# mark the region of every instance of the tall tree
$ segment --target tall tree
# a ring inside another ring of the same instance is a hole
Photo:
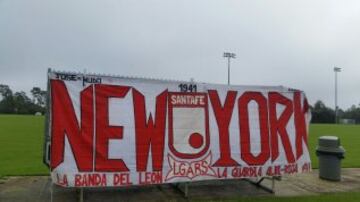
[[[318,100],[314,105],[311,110],[312,110],[312,122],[315,123],[334,123],[335,121],[335,111],[332,109],[326,106],[322,101]]]
[[[32,104],[31,99],[28,97],[27,96],[25,92],[21,91],[20,92],[16,92],[13,97],[14,103],[15,108],[14,109],[15,113],[22,114],[27,114],[31,113],[33,105],[32,107]]]
[[[12,113],[14,112],[14,108],[13,95],[12,91],[8,85],[0,84],[0,92],[2,99],[0,102],[0,113]]]
[[[46,91],[41,90],[39,87],[33,87],[31,91],[31,92],[33,99],[33,103],[34,103],[42,107],[46,106],[45,105],[46,99]]]

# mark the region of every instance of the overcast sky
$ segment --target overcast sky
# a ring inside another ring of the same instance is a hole
[[[237,58],[231,63],[231,83],[251,85],[281,85],[304,90],[312,104],[320,98],[330,107],[334,107],[334,65],[344,69],[338,74],[339,84],[339,104],[341,108],[347,108],[360,102],[360,1],[324,0],[250,0],[246,1],[236,0],[145,0],[141,1],[133,0],[0,0],[0,83],[8,84],[15,91],[23,90],[27,92],[34,86],[45,88],[47,67],[59,70],[82,71],[132,76],[186,80],[194,79],[201,82],[220,83],[227,83],[227,70],[226,61],[222,56],[224,51],[236,52]]]

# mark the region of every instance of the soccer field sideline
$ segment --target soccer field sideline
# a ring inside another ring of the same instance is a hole
[[[44,116],[20,115],[0,115],[0,141],[2,146],[0,148],[0,176],[33,175],[48,175],[49,173],[48,169],[42,162],[42,156],[44,124]],[[310,124],[309,146],[313,169],[318,167],[317,159],[315,152],[318,137],[324,135],[335,135],[339,137],[346,151],[345,158],[342,163],[342,167],[360,167],[360,160],[357,156],[360,152],[360,125],[345,125],[323,124]]]

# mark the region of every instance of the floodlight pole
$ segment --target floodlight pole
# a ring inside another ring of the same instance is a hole
[[[227,58],[228,60],[228,85],[230,85],[230,59],[232,58],[236,58],[236,54],[235,53],[225,52],[224,51],[223,57]]]
[[[337,67],[334,67],[335,79],[335,124],[339,123],[338,122],[337,118],[338,112],[338,91],[337,87],[338,89],[337,84],[337,73],[340,72],[341,72],[341,68]]]
[[[228,85],[230,85],[230,57],[228,57]]]

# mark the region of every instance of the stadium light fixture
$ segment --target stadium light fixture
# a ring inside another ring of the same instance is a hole
[[[230,85],[230,59],[233,58],[235,59],[236,58],[236,54],[235,53],[225,52],[223,53],[223,57],[228,59],[228,85]]]

